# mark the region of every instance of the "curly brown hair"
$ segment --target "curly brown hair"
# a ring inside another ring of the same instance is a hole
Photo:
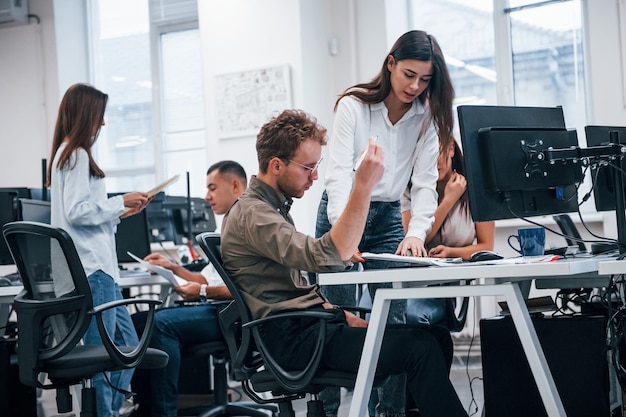
[[[319,124],[314,116],[308,114],[301,110],[285,110],[280,114],[270,119],[267,123],[263,125],[257,137],[256,147],[260,173],[267,173],[270,160],[275,157],[287,160],[291,159],[295,154],[301,142],[305,140],[313,140],[323,146],[327,144],[327,129]]]

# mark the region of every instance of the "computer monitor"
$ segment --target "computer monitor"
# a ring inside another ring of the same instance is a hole
[[[15,190],[4,190],[0,189],[0,227],[7,223],[9,223],[18,220],[18,192]],[[0,239],[0,265],[10,265],[14,263],[6,242],[3,236]]]
[[[19,198],[19,211],[18,215],[20,220],[27,221],[33,221],[43,223],[50,224],[51,220],[51,209],[50,202],[33,199],[29,199]]]
[[[141,258],[143,258],[151,253],[150,239],[148,233],[148,227],[146,211],[144,210],[136,214],[123,218],[118,225],[115,237],[118,262],[123,263],[132,263],[137,262],[127,254],[128,251]],[[108,196],[118,195],[123,193],[113,193]]]
[[[592,177],[594,181],[593,187],[595,204],[597,211],[612,211],[616,209],[616,195],[614,173],[613,168],[609,166],[601,166],[603,167],[594,166],[592,169]],[[607,145],[610,143],[610,131],[616,131],[619,133],[619,139],[620,143],[626,145],[626,127],[596,126],[586,126],[585,131],[588,147]],[[623,175],[626,181],[626,175]]]
[[[30,188],[26,187],[0,187],[0,192],[13,192],[17,193],[17,198],[26,198],[30,199],[31,197],[31,193]]]
[[[191,215],[191,220],[188,216],[188,201],[187,197],[179,196],[167,196],[167,201],[166,206],[172,209],[174,223],[176,232],[182,240],[184,238],[194,237],[203,232],[211,232],[216,230],[216,223],[214,214],[209,204],[203,198],[195,197],[190,197]],[[191,231],[189,226],[191,223]]]
[[[577,211],[578,204],[576,184],[582,180],[582,168],[578,163],[570,162],[551,164],[546,161],[546,151],[550,148],[565,148],[578,145],[576,132],[566,130],[562,109],[557,107],[477,106],[466,105],[457,107],[466,174],[470,207],[475,222],[573,212]]]
[[[174,223],[172,210],[166,207],[167,198],[164,192],[158,192],[145,210],[146,211],[150,241],[153,242],[174,242],[178,243]]]

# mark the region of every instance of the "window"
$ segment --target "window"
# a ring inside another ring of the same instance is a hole
[[[586,122],[585,112],[584,75],[581,12],[581,1],[537,2],[510,0],[510,7],[504,11],[510,18],[510,42],[511,48],[514,91],[514,103],[518,105],[539,106],[562,106],[567,126],[578,130],[581,138]]]
[[[153,125],[152,88],[149,27],[148,0],[140,0],[128,2],[123,0],[103,1],[93,0],[91,4],[92,34],[92,62],[94,85],[109,95],[109,100],[105,117],[106,126],[102,130],[95,149],[98,162],[107,175],[107,185],[110,192],[125,192],[152,188],[156,181]]]
[[[130,2],[123,0],[91,0],[91,50],[94,85],[110,96],[105,118],[106,126],[102,131],[95,151],[98,162],[107,174],[107,187],[110,192],[123,192],[149,189],[162,180],[175,174],[190,171],[191,195],[203,195],[206,160],[204,125],[204,113],[200,45],[197,17],[197,4],[195,0],[134,0]],[[187,188],[184,179],[168,188],[168,194],[186,195]]]
[[[412,28],[424,30],[436,37],[443,51],[456,92],[455,105],[470,104],[534,106],[562,106],[567,128],[576,128],[580,146],[586,146],[584,127],[587,123],[586,116],[582,35],[581,0],[442,0],[437,2],[425,0],[409,0],[410,24]],[[579,199],[585,194],[591,186],[588,177],[579,190]],[[581,207],[582,211],[596,211],[591,200]]]
[[[433,2],[426,0],[410,0],[411,24],[413,28],[424,30],[434,35],[443,50],[456,91],[455,105],[469,104],[543,106],[563,106],[567,127],[576,127],[581,134],[585,124],[583,52],[582,41],[581,0],[548,1],[510,0],[509,5],[503,0],[449,0]]]

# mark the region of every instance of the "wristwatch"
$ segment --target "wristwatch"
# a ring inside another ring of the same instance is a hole
[[[200,302],[201,300],[203,302],[207,300],[207,284],[201,284],[199,296]]]

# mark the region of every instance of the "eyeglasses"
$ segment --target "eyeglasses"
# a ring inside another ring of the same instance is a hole
[[[321,159],[316,163],[314,167],[310,167],[297,162],[290,159],[287,159],[288,162],[293,163],[301,167],[307,171],[308,171],[309,175],[312,175],[316,173],[320,165],[323,160],[323,158],[319,158]]]

